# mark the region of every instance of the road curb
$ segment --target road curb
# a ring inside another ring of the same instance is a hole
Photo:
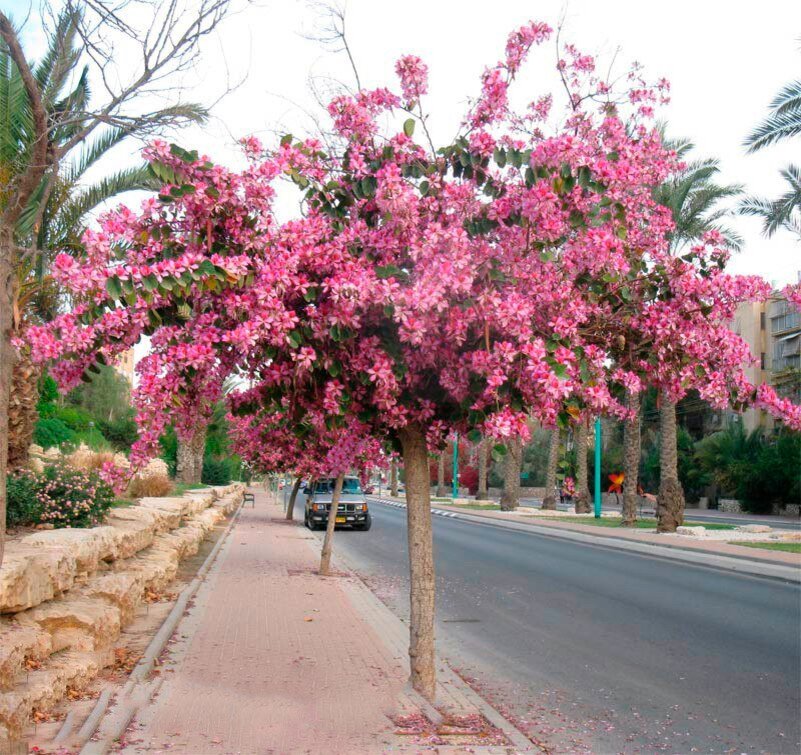
[[[677,544],[661,544],[622,540],[609,533],[587,533],[556,527],[547,527],[531,522],[506,521],[478,515],[432,508],[432,514],[490,527],[537,534],[546,537],[571,540],[598,547],[625,551],[670,561],[680,561],[718,570],[792,583],[801,584],[801,567],[783,564],[743,555],[715,554],[687,548]],[[405,508],[405,504],[395,501],[370,497],[373,502],[398,508]]]

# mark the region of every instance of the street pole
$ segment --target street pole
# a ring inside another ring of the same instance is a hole
[[[458,433],[455,432],[453,446],[453,470],[452,493],[453,500],[458,497],[458,456],[459,452],[458,443]]]
[[[595,421],[595,435],[594,492],[594,518],[601,518],[601,510],[602,506],[601,493],[601,420],[599,416]]]

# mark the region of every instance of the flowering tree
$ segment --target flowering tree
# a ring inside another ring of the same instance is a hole
[[[652,194],[676,165],[649,120],[667,85],[647,86],[636,69],[626,75],[622,93],[595,75],[593,59],[567,46],[556,70],[569,104],[564,119],[550,114],[553,98],[546,92],[519,112],[510,105],[509,88],[530,49],[550,37],[549,26],[533,22],[510,34],[503,59],[483,74],[481,95],[471,103],[459,138],[441,149],[413,140],[417,122],[427,136],[421,101],[427,90],[427,67],[413,55],[399,60],[400,92],[374,88],[336,97],[328,107],[342,149],[330,154],[317,140],[286,137],[269,153],[254,139],[245,140],[250,166],[236,174],[182,149],[156,142],[146,153],[165,188],[137,214],[122,209],[103,218],[99,231],[87,235],[85,262],[59,258],[60,274],[76,293],[78,306],[51,326],[30,332],[35,358],[63,358],[54,374],[69,386],[98,360],[107,360],[145,335],[152,336],[153,355],[142,364],[137,403],[142,434],[135,450],[135,461],[151,454],[170,415],[185,434],[231,374],[247,378],[253,386],[233,403],[234,412],[253,419],[253,429],[282,415],[287,455],[306,437],[324,441],[327,474],[342,475],[358,456],[370,457],[367,439],[388,443],[401,453],[405,467],[410,567],[410,653],[412,683],[429,699],[434,696],[434,572],[427,459],[452,431],[495,439],[497,456],[509,440],[528,437],[530,416],[551,427],[572,424],[584,413],[629,416],[623,394],[646,377],[681,390],[699,385],[715,401],[734,388],[737,400],[757,400],[799,424],[797,410],[748,385],[732,361],[746,356],[741,343],[728,339],[724,358],[712,347],[688,343],[686,325],[692,322],[694,335],[712,336],[730,301],[757,283],[739,284],[713,269],[720,254],[700,249],[690,261],[672,258],[665,244],[672,220]],[[273,180],[287,175],[304,194],[303,216],[278,225],[272,213]]]

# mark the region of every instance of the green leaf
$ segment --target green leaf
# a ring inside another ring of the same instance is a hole
[[[106,285],[106,289],[112,299],[116,301],[122,298],[122,287],[119,278],[115,277],[107,278]]]
[[[404,122],[403,127],[404,134],[408,137],[412,137],[415,129],[415,123],[414,119],[410,118]]]
[[[428,181],[425,180],[420,183],[419,188],[420,192],[422,196],[425,196],[429,193],[430,185]]]
[[[404,272],[396,266],[392,265],[380,266],[376,267],[376,274],[379,279],[387,279],[391,277],[400,277]]]
[[[507,447],[502,444],[495,444],[491,451],[491,455],[494,461],[499,462],[503,461],[507,453]]]
[[[285,146],[291,143],[293,139],[293,135],[290,133],[283,135],[280,140],[280,144],[281,146]]]
[[[481,431],[477,429],[474,429],[468,432],[467,437],[470,442],[475,444],[480,442],[482,439],[482,435]]]

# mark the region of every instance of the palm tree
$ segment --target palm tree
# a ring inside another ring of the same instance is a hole
[[[774,98],[769,107],[769,114],[747,138],[745,143],[749,152],[754,152],[782,140],[801,134],[801,79],[785,86]]]
[[[737,208],[741,214],[759,217],[763,219],[763,232],[769,238],[779,229],[787,230],[801,238],[801,167],[791,164],[779,172],[788,186],[788,190],[777,199],[772,200],[751,196],[744,198]]]
[[[685,245],[693,243],[709,231],[718,230],[733,249],[741,246],[741,238],[721,221],[730,214],[730,210],[720,204],[742,193],[741,185],[721,185],[714,181],[720,170],[718,160],[707,159],[687,163],[685,168],[659,187],[655,193],[656,200],[671,211],[674,225],[670,240],[671,251],[677,255]],[[678,461],[676,419],[676,405],[665,392],[660,395],[660,483],[657,502],[658,532],[672,532],[682,523],[685,503],[683,490],[678,475]],[[683,161],[695,146],[689,140],[666,142]]]
[[[546,473],[546,477],[545,494],[543,498],[542,507],[543,510],[556,510],[556,497],[555,493],[557,482],[557,476],[561,438],[561,430],[557,427],[550,431],[550,435],[549,452]]]
[[[77,251],[89,214],[109,200],[127,191],[157,189],[157,183],[143,164],[118,171],[90,184],[86,183],[86,173],[127,138],[139,135],[135,129],[108,128],[58,162],[59,171],[47,173],[17,222],[15,236],[18,247],[32,252],[17,261],[13,329],[19,335],[29,323],[47,321],[57,313],[62,297],[48,273],[52,261],[58,251]],[[81,127],[81,114],[87,111],[91,94],[87,67],[77,70],[81,52],[77,44],[76,18],[68,10],[59,18],[47,51],[34,70],[51,125],[51,144],[56,148],[69,142]],[[8,185],[27,163],[34,131],[30,105],[17,69],[5,47],[0,46],[0,185]],[[36,418],[37,388],[42,369],[33,365],[26,350],[18,353],[12,369],[9,415],[9,468],[25,465]],[[182,113],[187,120],[199,121],[206,117],[205,110],[189,104]],[[0,190],[0,208],[4,199]]]
[[[576,488],[575,513],[590,513],[590,497],[588,483],[588,466],[587,457],[589,433],[588,423],[589,419],[583,416],[579,421],[576,433]]]
[[[504,475],[503,488],[500,500],[500,508],[504,511],[512,511],[518,508],[520,497],[520,479],[522,463],[523,444],[521,438],[512,438],[506,444],[507,452],[504,458]]]
[[[766,236],[770,237],[780,228],[788,230],[801,238],[801,167],[791,164],[780,172],[789,189],[777,199],[772,200],[756,197],[747,197],[740,203],[739,210],[742,214],[761,217],[764,221],[763,229]],[[797,80],[783,87],[770,104],[768,115],[747,138],[745,142],[749,152],[754,152],[781,141],[801,134],[801,80]]]

